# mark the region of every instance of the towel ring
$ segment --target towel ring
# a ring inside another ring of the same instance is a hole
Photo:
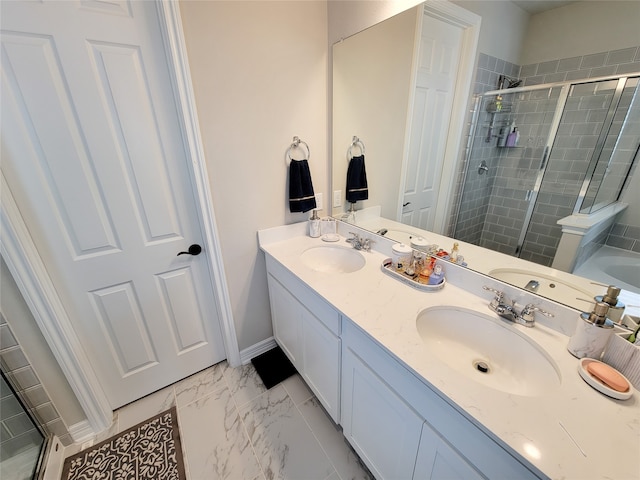
[[[353,147],[357,147],[361,150],[361,155],[365,155],[365,147],[363,143],[357,136],[353,136],[353,139],[351,144],[348,149],[347,153],[349,161],[353,157],[352,153],[352,149]]]
[[[310,156],[310,150],[308,145],[305,141],[300,140],[298,136],[293,136],[293,142],[287,150],[286,154],[285,163],[288,166],[293,159],[291,157],[291,151],[295,149],[302,148],[301,144],[305,146],[307,151],[307,155],[306,159],[309,160]]]

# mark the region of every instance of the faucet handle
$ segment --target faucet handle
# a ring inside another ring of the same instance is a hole
[[[521,312],[520,317],[528,322],[534,322],[534,312],[538,312],[548,317],[554,317],[554,314],[548,312],[533,304],[527,304]]]
[[[503,303],[504,297],[504,292],[485,285],[483,287],[484,291],[485,290],[493,292],[495,295],[494,299],[491,301],[491,305],[496,308],[499,304]]]
[[[550,312],[548,312],[533,304],[528,304],[524,307],[523,311],[523,315],[525,313],[532,313],[536,311],[548,317],[555,317],[553,316],[555,315]]]

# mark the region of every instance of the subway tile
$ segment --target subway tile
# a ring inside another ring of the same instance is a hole
[[[524,81],[525,86],[539,85],[544,83],[544,76],[542,75],[538,75],[534,76],[526,77],[525,82]]]
[[[591,69],[589,75],[590,78],[605,76],[615,75],[618,71],[618,65],[612,65],[610,66],[604,66]]]
[[[571,81],[580,80],[584,79],[587,75],[585,75],[585,71],[581,70],[574,70],[576,71],[571,71],[566,73],[565,78],[566,81]]]
[[[11,375],[15,381],[19,389],[23,390],[41,383],[35,373],[30,366],[28,366],[11,372]]]
[[[566,72],[576,70],[578,70],[582,61],[582,56],[576,56],[578,57],[573,57],[561,59],[558,61],[557,72]]]
[[[617,72],[615,73],[622,75],[630,73],[634,73],[640,71],[640,61],[635,61],[637,62],[631,63],[618,65]]]
[[[2,350],[1,354],[2,360],[8,371],[12,371],[30,365],[22,350],[19,346],[14,346],[9,348]]]
[[[634,240],[627,238],[614,235],[609,235],[607,241],[607,245],[628,250],[632,249],[634,244]]]
[[[496,69],[497,61],[498,59],[497,58],[492,56],[488,56],[487,59],[486,65],[486,69],[490,71],[495,71]]]
[[[543,75],[547,74],[556,73],[558,68],[559,60],[555,60],[551,61],[543,62],[538,64],[536,72],[537,75]]]
[[[24,390],[23,393],[28,400],[30,405],[34,407],[37,407],[51,401],[47,393],[44,389],[42,385],[38,384],[38,385],[32,387]]]
[[[8,324],[2,324],[0,327],[0,351],[8,348],[17,346],[18,344],[9,327]]]
[[[634,61],[638,48],[636,47],[627,48],[618,50],[610,51],[607,58],[606,65],[613,65],[625,63],[630,63]]]
[[[45,424],[53,421],[61,417],[59,415],[52,403],[48,402],[35,408],[34,415],[39,419],[41,424]]]
[[[484,68],[486,69],[488,65],[488,60],[489,56],[486,54],[481,52],[479,53],[478,62],[478,67],[480,68]]]
[[[580,64],[580,69],[584,70],[585,69],[591,69],[591,68],[603,66],[606,60],[607,55],[606,51],[602,53],[598,53],[589,55],[585,55],[582,59],[581,66]]]
[[[521,67],[519,74],[520,78],[524,78],[536,75],[537,68],[537,64],[529,64]]]
[[[544,77],[544,83],[549,83],[564,82],[566,78],[566,72],[562,72],[558,73],[546,74]]]
[[[640,241],[640,227],[637,226],[633,226],[629,225],[626,231],[625,236],[632,239],[636,241]]]

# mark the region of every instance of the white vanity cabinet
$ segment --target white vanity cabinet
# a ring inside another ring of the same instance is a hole
[[[345,436],[377,479],[461,479],[504,478],[533,479],[537,476],[421,381],[351,322],[343,319],[342,427]]]
[[[340,378],[341,360],[340,315],[334,308],[315,293],[280,264],[267,255],[268,284],[274,333],[277,342],[334,421],[340,424]]]

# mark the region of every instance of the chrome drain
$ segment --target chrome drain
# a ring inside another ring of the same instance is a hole
[[[482,373],[489,373],[490,369],[489,365],[486,362],[482,361],[474,361],[474,366],[476,370]]]

